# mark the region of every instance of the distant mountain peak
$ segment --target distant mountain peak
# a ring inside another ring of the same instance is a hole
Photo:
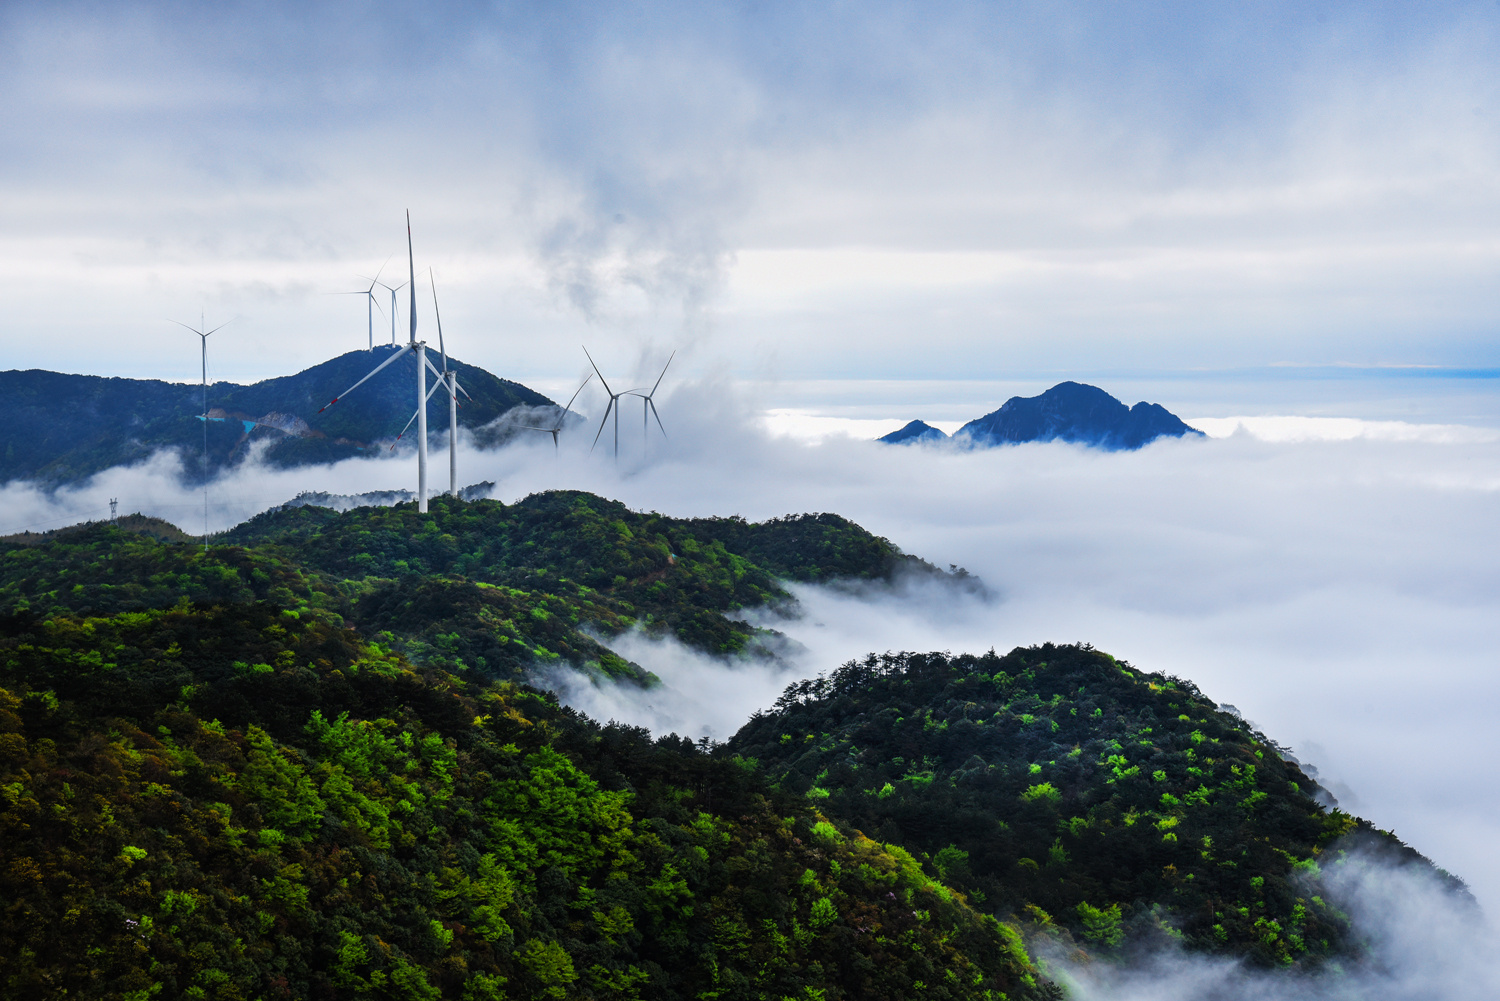
[[[978,447],[1027,442],[1060,440],[1112,450],[1135,450],[1162,436],[1203,435],[1157,403],[1139,402],[1130,408],[1101,388],[1067,380],[1032,398],[1012,397],[997,410],[963,426],[954,436],[965,438]]]
[[[890,444],[912,444],[916,443],[946,440],[948,436],[939,429],[931,426],[920,420],[913,420],[901,428],[877,439],[878,441]]]

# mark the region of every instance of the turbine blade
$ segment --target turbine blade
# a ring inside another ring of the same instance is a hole
[[[616,397],[609,388],[607,382],[599,371],[591,356],[588,352],[586,346],[584,346],[585,353],[588,358],[595,373],[600,379],[605,388],[607,393],[610,393],[612,400]]]
[[[440,380],[445,380],[441,383],[446,387],[445,373],[439,370],[431,361],[432,360],[424,358],[424,360],[428,369]]]
[[[388,255],[387,259],[377,271],[375,277],[372,281],[371,289],[373,290],[374,284],[378,284],[380,275],[383,271],[384,267],[388,265],[391,259]]]
[[[434,303],[434,308],[440,344],[440,351],[442,358],[442,372],[446,373],[448,369],[448,363],[443,338],[440,315],[435,287],[435,277],[433,270],[429,268],[429,275]]]
[[[410,342],[415,343],[417,327],[415,296],[414,254],[412,248],[412,237],[409,208],[406,212],[408,235],[410,300],[410,333],[409,338]]]
[[[412,424],[417,420],[418,413],[414,412],[412,416],[393,442],[390,448],[393,451],[396,445],[410,428]]]
[[[333,398],[329,403],[319,409],[318,413],[321,413],[329,407],[337,403],[341,399],[395,361],[411,349],[409,345],[403,345],[399,350],[357,382],[342,394]]]
[[[657,421],[664,438],[668,437],[663,426],[653,400],[648,397],[644,401],[648,404],[653,415]]]
[[[573,395],[564,409],[565,414],[571,408],[572,404],[583,389],[593,377],[592,373],[585,381]]]
[[[614,407],[616,399],[612,396],[606,410],[606,412],[602,420],[595,438],[590,450],[592,452],[598,441],[606,424],[607,424],[611,411]]]
[[[667,370],[675,356],[675,349],[670,356],[668,361],[664,367],[661,374],[656,382],[647,398],[653,397],[656,391],[665,375]]]

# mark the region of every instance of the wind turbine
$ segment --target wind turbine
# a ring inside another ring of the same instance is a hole
[[[204,527],[203,544],[207,551],[208,524],[208,443],[207,424],[209,419],[206,398],[206,343],[207,337],[228,325],[228,321],[211,330],[200,329],[206,327],[204,316],[200,312],[200,328],[194,328],[179,321],[171,321],[200,336],[202,380],[202,413],[199,418],[203,425],[203,464],[204,486]]]
[[[590,451],[596,446],[605,425],[609,419],[611,412],[615,414],[614,433],[614,458],[618,462],[619,452],[618,419],[619,415],[620,397],[635,391],[625,391],[614,393],[609,386],[584,346],[585,352],[594,370],[610,397],[610,401]]]
[[[649,436],[649,425],[648,416],[655,416],[664,438],[667,436],[654,403],[654,396],[666,372],[675,356],[674,350],[649,394],[642,393],[638,390],[630,391],[630,395],[636,395],[643,400],[643,448]]]
[[[379,308],[373,290],[379,282],[379,276],[386,264],[382,264],[374,279],[370,279],[370,286],[364,291],[357,290],[348,292],[334,293],[335,294],[358,294],[367,296],[367,314],[369,345],[369,350],[373,351],[373,309]],[[389,264],[389,259],[384,263]],[[394,328],[393,330],[393,342],[394,340]]]
[[[372,288],[376,283],[390,292],[392,304],[391,323],[391,343],[394,347],[396,343],[396,324],[398,316],[396,293],[401,289],[407,287],[408,283],[403,283],[394,288],[379,281],[378,275],[372,281]],[[414,304],[414,290],[411,296]],[[415,324],[413,319],[413,328]]]
[[[409,209],[407,215],[409,270],[409,280],[401,286],[410,288],[409,339],[406,344],[339,396],[335,397],[317,412],[321,413],[401,357],[408,351],[415,352],[417,359],[417,383],[416,387],[418,438],[418,481],[417,500],[419,513],[428,513],[427,484],[427,401],[430,395],[426,387],[427,368],[438,371],[427,358],[425,342],[417,340],[417,323],[415,305],[415,277]],[[393,301],[393,331],[394,323],[395,289],[391,289]]]
[[[555,427],[543,427],[520,425],[519,429],[527,429],[540,431],[552,435],[556,454],[559,448],[559,435],[573,402],[594,376],[591,373],[575,392],[566,405],[558,415]]]
[[[473,397],[456,382],[456,370],[449,369],[443,337],[438,304],[435,288],[435,276],[429,267],[429,275],[432,286],[435,315],[439,334],[442,370],[432,369],[438,376],[438,381],[427,394],[426,399],[430,400],[439,387],[447,389],[449,400],[449,424],[450,496],[456,499],[458,495],[456,465],[456,445],[458,434],[457,409],[458,405],[457,394],[461,392],[472,401]],[[391,445],[392,450],[417,418],[415,413]]]

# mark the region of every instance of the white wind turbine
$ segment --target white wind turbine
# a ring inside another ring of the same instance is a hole
[[[373,284],[377,284],[386,289],[390,292],[392,305],[391,322],[391,345],[396,346],[396,325],[398,317],[397,292],[401,289],[406,287],[410,282],[399,285],[394,288],[379,281],[378,275],[372,280]],[[412,297],[413,304],[415,296],[413,288]]]
[[[355,294],[367,296],[368,349],[373,352],[373,310],[379,308],[373,289],[379,283],[379,276],[385,265],[389,263],[389,258],[377,272],[375,278],[369,280],[371,285],[365,290],[358,290],[333,294]],[[394,301],[393,303],[393,343],[394,341]]]
[[[559,448],[559,435],[573,402],[594,376],[591,373],[575,392],[566,405],[557,415],[557,419],[553,427],[545,427],[518,425],[520,429],[536,430],[540,432],[548,433],[552,436],[556,453]]]
[[[208,431],[207,424],[209,420],[206,399],[206,338],[233,321],[227,321],[212,330],[200,329],[206,327],[203,314],[200,314],[200,328],[194,328],[179,321],[171,321],[200,336],[201,348],[202,394],[202,413],[199,418],[203,426],[203,454],[202,458],[204,482],[204,527],[203,544],[207,551],[208,523]]]
[[[636,395],[643,400],[643,449],[649,437],[649,416],[655,416],[664,438],[667,436],[658,413],[654,404],[654,396],[675,356],[674,350],[649,394],[636,390],[629,391],[629,395]]]
[[[449,425],[450,497],[458,498],[457,475],[457,441],[458,433],[457,410],[458,405],[457,394],[461,392],[472,401],[472,396],[456,382],[456,370],[450,370],[444,344],[439,310],[435,287],[435,276],[429,267],[429,276],[432,286],[435,314],[439,336],[442,365],[441,373],[434,369],[440,379],[427,394],[428,401],[440,387],[447,389],[449,400]],[[392,451],[419,415],[415,413],[391,447]]]
[[[419,513],[428,513],[427,482],[427,413],[426,403],[429,396],[426,386],[426,375],[429,368],[442,379],[444,375],[426,358],[426,344],[416,339],[417,325],[415,305],[415,278],[409,210],[407,216],[409,264],[409,280],[400,287],[410,287],[410,325],[408,342],[341,395],[335,397],[317,412],[321,413],[411,350],[417,357],[416,415],[418,444],[418,481],[417,500]],[[392,290],[394,318],[394,290]]]
[[[614,430],[614,457],[617,463],[619,456],[619,431],[618,426],[620,402],[620,397],[636,391],[632,390],[614,393],[609,386],[584,346],[585,353],[609,396],[610,400],[593,444],[591,450],[595,447],[612,411],[615,417]]]

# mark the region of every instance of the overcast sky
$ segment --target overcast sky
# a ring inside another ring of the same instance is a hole
[[[7,366],[184,379],[197,375],[194,339],[165,320],[236,319],[212,344],[214,373],[238,381],[285,373],[367,342],[362,298],[336,295],[404,251],[403,209],[412,209],[418,265],[436,268],[454,353],[510,376],[565,384],[580,369],[585,339],[622,368],[681,346],[684,370],[773,379],[1048,379],[1108,372],[1120,378],[1221,370],[1275,375],[1302,365],[1496,370],[1500,251],[1500,7],[1496,3],[780,4],[168,4],[7,2],[0,11],[0,331]]]

